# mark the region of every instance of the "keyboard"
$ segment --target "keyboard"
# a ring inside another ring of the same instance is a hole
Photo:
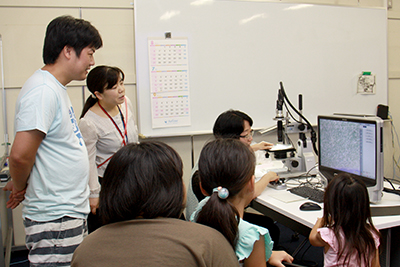
[[[324,193],[324,191],[308,186],[298,186],[287,190],[290,191],[292,193],[302,197],[307,198],[314,201],[319,203],[323,203]]]

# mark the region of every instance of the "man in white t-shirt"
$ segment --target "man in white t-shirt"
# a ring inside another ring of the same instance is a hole
[[[26,82],[22,88],[16,103],[15,128],[16,133],[9,157],[11,180],[4,189],[12,192],[6,207],[15,208],[22,201],[23,206],[22,210],[26,235],[26,245],[29,250],[29,256],[30,266],[69,266],[75,249],[87,234],[86,218],[89,211],[89,204],[88,173],[89,169],[87,153],[67,91],[66,85],[73,80],[84,80],[90,68],[95,63],[93,57],[94,51],[102,46],[102,39],[96,28],[86,21],[68,16],[61,16],[50,22],[47,28],[43,51],[44,67],[36,71]]]

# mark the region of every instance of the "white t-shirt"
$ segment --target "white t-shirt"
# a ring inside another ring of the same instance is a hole
[[[23,205],[23,216],[32,220],[41,222],[53,220],[66,216],[77,218],[85,218],[89,211],[89,201],[88,176],[89,168],[87,152],[84,141],[80,132],[72,106],[65,86],[58,82],[56,78],[47,71],[37,70],[25,83],[17,99],[15,115],[15,132],[38,130],[46,134],[37,151],[35,162],[30,175]]]

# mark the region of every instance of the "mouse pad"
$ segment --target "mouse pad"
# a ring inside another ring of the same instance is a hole
[[[298,201],[303,201],[306,199],[304,198],[294,194],[287,191],[280,191],[276,193],[267,194],[270,196],[283,202],[288,203]]]

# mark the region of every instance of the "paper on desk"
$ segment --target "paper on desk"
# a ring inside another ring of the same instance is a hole
[[[263,162],[260,163],[262,164],[257,164],[255,170],[255,174],[256,182],[264,175],[268,172],[271,171],[278,173],[286,172],[287,170],[286,166],[281,162],[283,161],[275,160],[267,160]]]
[[[276,191],[267,195],[286,203],[294,202],[299,201],[303,201],[306,199],[304,198],[299,196],[289,192],[290,191],[279,190],[281,191],[277,190]]]

